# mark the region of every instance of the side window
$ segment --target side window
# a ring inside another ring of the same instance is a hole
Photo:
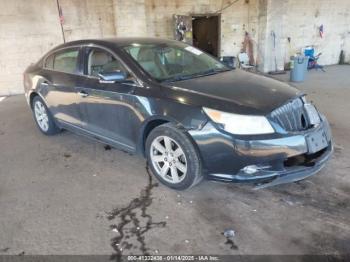
[[[56,54],[54,58],[53,67],[54,70],[69,73],[76,73],[77,63],[79,51],[77,50],[69,50],[71,51],[67,51],[60,53]]]
[[[88,62],[87,69],[88,75],[98,77],[99,74],[107,73],[111,73],[116,71],[120,71],[127,72],[127,71],[123,66],[120,61],[117,60],[113,55],[106,51],[99,49],[92,49],[89,54],[88,57]]]

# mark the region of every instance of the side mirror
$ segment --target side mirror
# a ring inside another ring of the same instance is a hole
[[[120,71],[114,71],[116,72],[102,73],[98,74],[98,75],[100,79],[100,83],[110,83],[121,82],[126,81],[127,77],[127,73]]]

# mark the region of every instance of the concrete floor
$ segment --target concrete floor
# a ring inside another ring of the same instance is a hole
[[[0,105],[0,254],[115,254],[118,246],[111,247],[111,243],[121,241],[118,233],[111,230],[116,226],[121,226],[125,234],[122,240],[123,254],[139,254],[145,251],[151,254],[339,254],[350,253],[350,174],[350,142],[349,138],[350,130],[350,66],[334,66],[328,67],[326,73],[313,71],[309,73],[307,81],[295,86],[309,94],[309,99],[314,101],[320,110],[325,113],[331,124],[336,145],[334,157],[326,168],[314,177],[300,182],[257,191],[246,185],[216,183],[205,181],[191,190],[178,193],[150,180],[145,168],[145,160],[114,149],[106,150],[103,145],[68,132],[52,137],[43,136],[36,127],[23,96],[7,97]],[[227,243],[222,233],[226,229],[233,229],[236,233],[233,243]],[[277,77],[282,79],[287,75]]]

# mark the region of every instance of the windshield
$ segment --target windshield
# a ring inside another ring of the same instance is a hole
[[[178,42],[180,43],[152,44],[134,44],[123,47],[124,49],[138,64],[154,78],[160,81],[177,81],[197,77],[213,74],[225,71],[232,70],[214,58],[191,46]]]

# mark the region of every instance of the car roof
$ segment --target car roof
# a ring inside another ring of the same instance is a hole
[[[65,43],[58,46],[54,49],[79,45],[87,45],[91,44],[102,45],[106,45],[110,46],[113,45],[119,47],[127,46],[133,44],[155,44],[178,43],[178,41],[167,39],[161,38],[139,37],[123,37],[119,38],[114,38],[94,39],[90,39],[78,40]]]

